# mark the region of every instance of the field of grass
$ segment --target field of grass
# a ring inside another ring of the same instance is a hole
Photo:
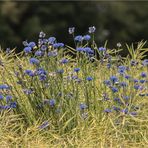
[[[24,51],[18,54],[13,50],[0,51],[0,148],[16,147],[29,148],[70,148],[74,147],[83,148],[146,148],[148,144],[148,60],[144,58],[148,50],[144,46],[146,42],[139,42],[136,47],[126,45],[130,55],[126,57],[122,57],[118,54],[122,50],[122,46],[118,44],[116,49],[108,49],[106,44],[102,47],[98,47],[94,40],[94,34],[92,29],[89,35],[83,37],[79,36],[74,37],[76,48],[72,48],[62,43],[58,43],[53,36],[45,40],[45,34],[41,31],[38,43],[32,42],[28,43],[24,41]],[[70,34],[74,34],[73,30],[69,30]]]

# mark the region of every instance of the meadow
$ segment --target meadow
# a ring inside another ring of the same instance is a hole
[[[125,50],[119,42],[114,49],[109,49],[106,42],[103,46],[98,46],[95,41],[95,27],[89,27],[88,34],[84,35],[75,35],[75,28],[69,28],[69,33],[74,38],[75,48],[69,46],[57,41],[55,37],[49,37],[43,32],[39,32],[39,38],[37,43],[32,41],[28,42],[24,40],[24,50],[19,53],[15,53],[15,49],[0,50],[0,138],[0,148],[16,147],[29,148],[69,148],[73,147],[84,148],[146,148],[148,144],[148,60],[146,57],[148,50],[145,46],[146,42],[142,41],[135,45],[125,45],[129,53],[126,57],[121,57],[120,52]]]

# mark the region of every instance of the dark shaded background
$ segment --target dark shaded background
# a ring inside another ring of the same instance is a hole
[[[42,30],[47,34],[47,37],[54,36],[59,40],[57,41],[73,46],[73,42],[72,38],[68,33],[68,26],[76,26],[76,34],[87,34],[89,26],[95,25],[97,29],[95,38],[100,47],[107,39],[109,42],[108,46],[115,47],[117,42],[126,43],[136,42],[143,40],[147,40],[148,34],[148,2],[90,2],[92,1],[86,2],[41,2],[37,1],[31,2],[17,2],[5,1],[0,3],[0,44],[3,49],[8,47],[12,48],[17,47],[18,52],[23,49],[22,42],[23,40],[33,41],[31,40],[37,41],[39,32]]]

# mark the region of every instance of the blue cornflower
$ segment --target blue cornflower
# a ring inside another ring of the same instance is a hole
[[[79,42],[83,41],[83,37],[80,35],[79,35],[75,37],[74,40]]]
[[[49,52],[48,53],[49,58],[50,57],[54,57],[58,55],[57,50]]]
[[[64,73],[64,70],[63,69],[59,69],[58,71],[57,69],[57,73],[62,74]]]
[[[118,67],[118,71],[120,74],[124,74],[125,73],[126,67],[124,66],[120,66]]]
[[[37,128],[42,129],[49,127],[47,126],[49,126],[49,122],[47,121],[46,121]]]
[[[93,54],[94,52],[90,47],[86,47],[85,46],[84,51],[89,54]]]
[[[10,104],[10,108],[16,108],[17,106],[17,102],[11,102]]]
[[[93,78],[89,76],[85,79],[88,81],[92,81],[93,79]]]
[[[38,59],[34,58],[30,58],[30,64],[37,64],[35,65],[39,64],[40,61]]]
[[[12,98],[12,96],[11,95],[7,95],[6,98],[6,102],[9,102]]]
[[[55,99],[51,99],[49,102],[49,103],[51,107],[55,106],[56,102]]]
[[[55,44],[53,43],[57,40],[56,39],[55,37],[50,37],[49,39],[48,37],[48,42],[51,44]]]
[[[56,48],[60,48],[64,47],[64,44],[62,43],[57,43],[53,44],[53,47]]]
[[[115,101],[119,103],[121,103],[121,99],[119,98],[114,98],[114,102]]]
[[[47,47],[46,45],[42,45],[41,48],[42,51],[46,51]]]
[[[2,84],[1,86],[0,84],[0,89],[10,89],[10,86],[6,85],[7,84]]]
[[[36,46],[35,42],[31,42],[27,45],[32,48]]]
[[[127,87],[127,83],[125,82],[120,82],[119,86],[120,85],[122,87]]]
[[[30,47],[25,47],[24,50],[25,53],[31,53],[32,52],[32,48]]]
[[[77,72],[77,74],[80,70],[80,68],[74,68],[74,72]]]
[[[109,113],[113,112],[111,110],[111,109],[106,108],[104,111],[104,112]]]
[[[25,70],[24,73],[30,76],[35,76],[35,73],[31,70]]]
[[[1,101],[4,97],[4,96],[0,94],[0,99]]]
[[[118,78],[115,76],[111,76],[110,79],[113,83],[114,84],[116,82],[118,82]]]
[[[111,89],[113,93],[114,93],[118,92],[118,88],[114,87],[111,88]]]
[[[83,103],[81,103],[80,106],[80,110],[82,110],[87,109],[87,105]]]
[[[75,27],[70,27],[68,30],[69,34],[73,34],[75,30]]]
[[[140,90],[140,85],[136,84],[135,86],[134,84],[134,89],[138,90],[139,88]]]
[[[83,35],[83,40],[87,41],[91,39],[91,36],[89,35],[85,35],[84,37]]]
[[[129,113],[128,112],[128,108],[126,108],[121,111],[125,114]]]
[[[137,114],[137,112],[131,112],[129,113],[133,116],[136,116]]]
[[[106,51],[106,48],[104,47],[99,47],[98,50],[101,51]]]
[[[142,63],[143,66],[147,66],[148,64],[148,59],[145,59]]]
[[[39,50],[35,52],[35,56],[42,56],[43,54],[41,50]]]
[[[39,76],[39,80],[41,81],[45,81],[47,77],[46,75],[42,74]]]
[[[134,79],[134,81],[133,79],[134,83],[138,83],[138,79]]]
[[[145,83],[146,81],[147,80],[142,80],[144,79],[140,80],[140,83]]]
[[[142,72],[141,74],[141,78],[142,76],[143,78],[148,76],[147,75],[145,72]]]
[[[110,80],[106,80],[105,79],[104,84],[110,86],[108,85],[112,85],[111,84]]]
[[[126,79],[130,79],[132,77],[130,75],[126,75],[125,77]]]
[[[94,33],[96,29],[96,27],[94,26],[90,27],[89,26],[89,31],[87,32],[91,33]]]
[[[118,112],[121,110],[119,107],[113,106],[113,110],[114,110]]]
[[[45,81],[47,77],[45,74],[41,74],[39,77],[40,81]]]
[[[68,59],[63,59],[60,61],[63,65],[64,64],[68,63]]]
[[[75,49],[80,52],[84,51],[86,50],[82,47],[79,47]]]
[[[38,68],[36,72],[37,72],[38,75],[44,74],[45,75],[48,73],[42,68]]]

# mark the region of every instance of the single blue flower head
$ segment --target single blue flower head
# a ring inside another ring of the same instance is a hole
[[[124,66],[120,66],[118,67],[118,71],[120,74],[124,74],[126,70],[126,67]]]
[[[6,97],[6,102],[9,102],[12,98],[12,96],[8,95]]]
[[[135,86],[134,84],[134,89],[137,90],[141,89],[140,88],[140,85],[136,84]]]
[[[119,98],[114,98],[114,102],[115,101],[119,103],[121,103],[121,99]]]
[[[1,93],[0,95],[0,99],[1,101],[4,97]]]
[[[10,108],[16,108],[17,106],[17,102],[11,102],[10,104]]]
[[[75,27],[70,27],[68,30],[69,34],[73,34],[75,30]]]
[[[137,112],[130,112],[130,115],[135,116],[137,115]]]
[[[113,106],[113,110],[114,110],[118,112],[121,110],[119,107]]]
[[[143,66],[147,66],[148,64],[148,59],[145,59],[142,63]]]
[[[90,35],[85,35],[84,37],[83,35],[83,40],[88,41],[91,39]]]
[[[111,110],[111,109],[106,108],[104,111],[104,112],[109,113],[113,112]]]
[[[30,64],[33,64],[38,65],[40,61],[38,59],[34,58],[30,58]]]
[[[64,45],[63,43],[55,43],[54,42],[53,47],[57,49],[57,48],[61,48],[65,46]]]
[[[118,78],[115,76],[111,76],[110,79],[113,83],[114,84],[116,82],[118,82]]]
[[[134,81],[133,79],[134,83],[138,83],[138,79],[134,79]]]
[[[47,75],[47,72],[42,68],[38,68],[36,71],[37,75],[43,75],[41,74]]]
[[[77,74],[80,70],[80,68],[74,68],[74,72],[77,72]]]
[[[55,37],[52,37],[48,38],[49,45],[50,44],[54,44],[56,40],[56,38]]]
[[[110,86],[111,84],[110,80],[105,80],[104,83],[105,85]]]
[[[24,73],[30,76],[35,76],[34,72],[31,70],[25,70]]]
[[[32,48],[30,47],[25,47],[24,50],[25,53],[31,53],[32,52]]]
[[[79,42],[83,41],[83,37],[80,35],[79,35],[75,37],[74,40]]]
[[[86,47],[85,46],[84,51],[89,54],[93,54],[94,52],[90,47]]]
[[[121,111],[125,114],[129,113],[128,112],[128,108],[126,108]]]
[[[142,79],[141,78],[140,83],[142,83],[142,84],[146,82],[147,81]]]
[[[55,106],[56,102],[55,99],[51,99],[49,102],[49,103],[51,107]]]
[[[83,103],[81,103],[80,106],[80,110],[82,110],[87,109],[87,105]]]
[[[82,47],[77,47],[76,50],[80,52],[82,52],[86,50]]]
[[[0,84],[0,89],[10,89],[10,86],[6,85],[7,84],[2,84],[1,86]]]
[[[118,88],[114,87],[111,88],[111,89],[113,93],[114,93],[118,92]]]
[[[90,34],[95,32],[96,28],[95,26],[91,26],[93,27],[89,27],[89,31],[88,31]]]
[[[43,55],[42,51],[40,50],[39,50],[35,52],[35,56],[39,56],[39,57]]]
[[[45,81],[47,77],[45,74],[41,74],[39,77],[40,82],[41,81]]]
[[[31,42],[27,45],[32,48],[36,46],[35,42]]]
[[[118,84],[122,87],[127,87],[128,86],[126,82],[121,82]]]
[[[88,81],[92,81],[93,79],[93,78],[89,76],[85,79]]]
[[[132,77],[130,75],[126,75],[125,77],[126,79],[130,79]]]
[[[147,75],[145,72],[142,72],[141,74],[141,78],[142,76],[143,78],[148,76]]]
[[[99,47],[98,50],[101,51],[106,51],[106,48],[104,47]]]
[[[64,64],[68,63],[68,59],[63,59],[60,61],[63,65]]]
[[[131,98],[128,96],[123,96],[123,98],[127,101]]]
[[[42,45],[41,47],[41,51],[46,51],[47,47],[46,45]]]

